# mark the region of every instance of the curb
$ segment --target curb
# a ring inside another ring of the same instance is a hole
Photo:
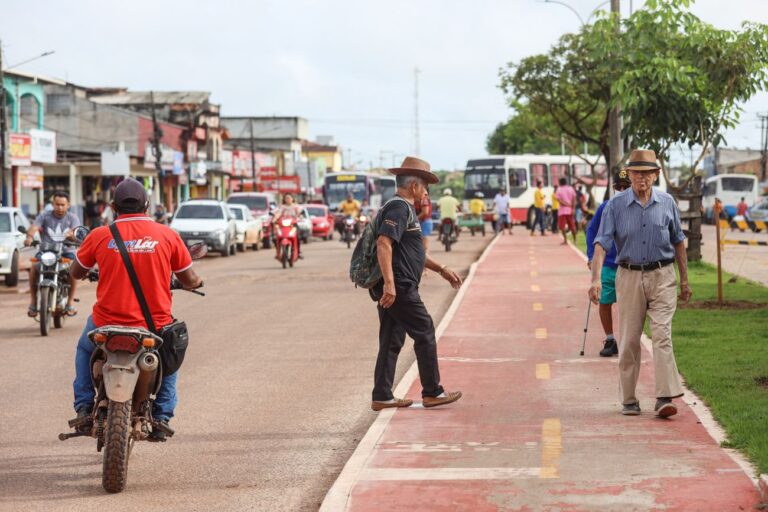
[[[722,427],[714,418],[711,412],[700,397],[690,390],[681,375],[681,385],[685,393],[682,400],[696,416],[709,435],[729,456],[740,468],[759,490],[763,500],[768,502],[768,475],[764,474],[756,477],[757,473],[756,469],[740,451],[734,449],[722,448],[722,443],[727,440],[727,435]],[[641,337],[641,342],[651,360],[653,359],[652,342],[644,332]],[[569,241],[568,245],[585,261],[588,261],[585,254]]]
[[[324,498],[319,510],[323,512],[335,512],[347,510],[351,494],[359,476],[396,411],[396,408],[388,408],[379,412],[376,418],[363,437]],[[487,255],[499,239],[499,235],[495,235],[493,239],[483,251],[478,259],[470,265],[468,275],[436,329],[437,343],[455,314],[473,278],[477,268],[485,259]],[[418,377],[418,369],[417,362],[415,361],[403,376],[394,392],[395,396],[404,396],[413,383]]]

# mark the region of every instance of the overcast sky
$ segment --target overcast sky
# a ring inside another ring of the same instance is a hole
[[[564,6],[532,0],[324,0],[241,0],[193,1],[185,0],[81,1],[39,0],[27,2],[5,2],[0,20],[0,33],[8,66],[52,49],[55,54],[25,65],[18,70],[62,78],[86,86],[124,86],[136,90],[207,90],[221,106],[224,115],[296,115],[309,119],[311,136],[332,134],[356,162],[391,165],[392,159],[414,151],[414,68],[419,67],[420,154],[436,168],[461,168],[469,158],[484,155],[486,135],[510,113],[498,87],[498,69],[507,62],[547,51],[562,33],[579,28],[578,17]],[[692,9],[699,17],[721,28],[736,28],[745,20],[768,22],[768,0],[697,0]],[[768,94],[761,93],[745,106],[744,123],[727,137],[730,146],[758,148],[761,136],[757,112],[768,113]],[[586,19],[600,0],[565,0]],[[624,14],[629,14],[630,0],[621,0]],[[635,10],[644,0],[633,0]]]

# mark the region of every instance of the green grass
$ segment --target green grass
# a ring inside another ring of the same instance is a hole
[[[723,272],[723,292],[725,301],[742,301],[764,305],[757,309],[697,309],[693,307],[678,307],[673,322],[673,339],[678,366],[687,386],[705,402],[727,433],[726,447],[739,449],[756,465],[760,473],[768,473],[768,288],[742,278],[729,282],[733,275]],[[717,300],[717,274],[715,266],[700,262],[692,262],[689,266],[689,282],[694,294],[692,303]],[[581,237],[575,245],[585,252],[584,241]]]

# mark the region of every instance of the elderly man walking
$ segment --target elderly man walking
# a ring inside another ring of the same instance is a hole
[[[376,412],[386,408],[411,406],[412,400],[393,397],[392,390],[398,356],[408,334],[413,340],[422,388],[423,407],[432,407],[453,403],[461,397],[461,391],[446,392],[440,383],[434,323],[419,295],[419,286],[424,268],[435,271],[456,289],[463,283],[457,274],[434,260],[426,253],[422,241],[422,234],[413,203],[425,196],[429,184],[436,184],[440,180],[431,170],[428,162],[408,156],[399,167],[389,171],[396,175],[397,195],[383,206],[375,221],[378,225],[377,256],[383,279],[370,290],[371,298],[377,302],[380,322],[379,337],[379,351],[375,368],[372,408]]]
[[[655,153],[650,150],[633,150],[626,167],[632,187],[613,197],[604,209],[600,226],[595,242],[595,251],[592,264],[592,280],[588,298],[597,305],[601,295],[601,273],[606,253],[615,242],[619,267],[616,279],[616,285],[620,326],[619,358],[620,390],[624,415],[639,415],[641,411],[635,391],[641,365],[641,348],[640,341],[646,317],[650,320],[655,374],[656,415],[667,418],[678,412],[672,400],[683,395],[671,340],[671,325],[676,307],[677,285],[673,262],[677,262],[680,278],[680,300],[686,304],[692,295],[688,282],[685,240],[681,227],[679,211],[673,197],[652,187],[659,174]]]

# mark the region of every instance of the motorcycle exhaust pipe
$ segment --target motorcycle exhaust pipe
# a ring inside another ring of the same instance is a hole
[[[138,364],[139,367],[142,372],[154,372],[158,368],[159,364],[159,359],[155,353],[148,352],[139,357]]]

